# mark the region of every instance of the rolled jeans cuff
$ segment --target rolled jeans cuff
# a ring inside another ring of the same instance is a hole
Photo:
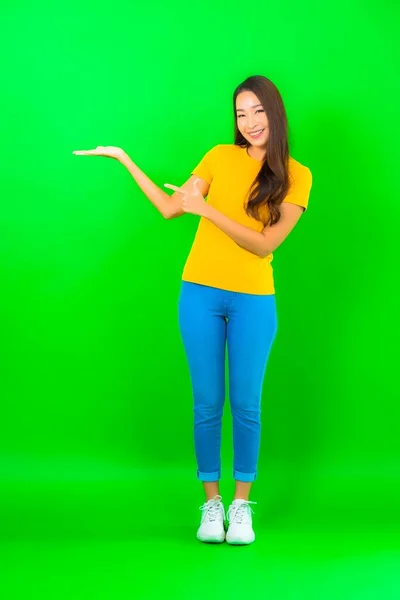
[[[256,472],[252,473],[246,473],[240,472],[234,469],[233,472],[233,476],[235,480],[242,482],[253,482],[256,478]]]
[[[220,478],[220,471],[205,473],[206,472],[201,472],[197,469],[197,478],[201,481],[207,482],[211,482],[218,481]]]

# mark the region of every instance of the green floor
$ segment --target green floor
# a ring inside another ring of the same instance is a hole
[[[1,489],[0,597],[5,600],[124,599],[152,599],[255,598],[277,600],[351,599],[398,600],[400,596],[400,531],[392,513],[381,511],[373,515],[369,503],[352,510],[334,501],[318,508],[298,501],[274,502],[273,495],[254,490],[253,522],[257,537],[255,543],[247,547],[201,544],[195,536],[200,516],[199,507],[203,500],[200,484],[193,480],[187,486],[164,477],[157,480],[98,482],[7,482]],[[232,487],[229,483],[221,488],[225,504],[229,503]]]

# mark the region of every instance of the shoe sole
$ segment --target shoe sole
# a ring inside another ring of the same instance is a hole
[[[226,538],[226,542],[231,545],[248,545],[254,542],[255,541],[255,537],[252,539],[248,541],[239,540],[229,539],[227,536]]]
[[[207,543],[221,543],[225,541],[225,535],[222,536],[224,537],[218,538],[202,538],[201,536],[197,536],[197,539],[202,542]]]

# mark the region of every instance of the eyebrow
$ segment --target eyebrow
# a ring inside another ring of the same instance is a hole
[[[259,106],[262,106],[262,104],[256,104],[258,105],[254,105],[250,108],[255,108]],[[240,109],[236,109],[236,112],[242,111],[245,112],[245,111],[246,110],[242,109],[238,108]]]

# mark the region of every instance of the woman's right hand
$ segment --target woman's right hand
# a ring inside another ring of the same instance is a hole
[[[117,160],[121,160],[125,156],[125,152],[121,148],[112,146],[98,146],[94,149],[88,150],[79,150],[73,151],[73,154],[77,155],[100,156],[113,158]]]

